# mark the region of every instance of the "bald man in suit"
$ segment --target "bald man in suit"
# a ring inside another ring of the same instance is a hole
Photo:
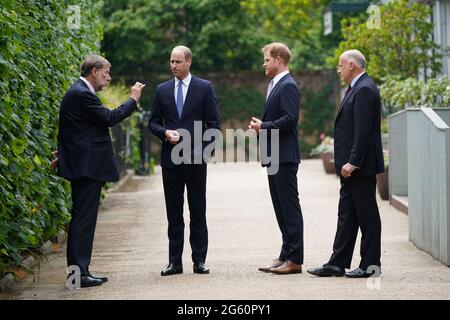
[[[384,172],[384,164],[381,139],[381,104],[380,97],[376,84],[366,73],[366,60],[362,53],[357,50],[349,50],[340,55],[338,71],[345,82],[350,84],[341,103],[335,120],[334,141],[335,168],[341,182],[337,229],[333,246],[333,252],[328,262],[321,267],[309,269],[309,273],[320,277],[335,276],[345,276],[351,278],[361,278],[370,277],[374,272],[381,273],[381,222],[376,199],[376,174]],[[358,267],[351,271],[345,272],[350,266],[357,236],[359,228],[362,234],[360,251],[361,259]]]

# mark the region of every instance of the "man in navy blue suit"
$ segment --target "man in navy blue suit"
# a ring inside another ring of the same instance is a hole
[[[115,161],[109,132],[109,128],[117,124],[137,110],[137,105],[144,85],[138,82],[132,87],[130,97],[118,108],[111,110],[104,106],[95,94],[111,81],[110,72],[111,64],[103,57],[96,55],[91,55],[81,64],[81,77],[74,82],[63,98],[60,106],[59,121],[57,160],[52,162],[52,166],[57,168],[57,174],[70,181],[72,192],[72,215],[68,231],[67,250],[67,263],[69,267],[78,266],[81,276],[80,283],[81,287],[97,286],[108,280],[105,276],[95,276],[90,273],[89,268],[102,185],[107,181],[117,181],[119,177],[117,166]]]
[[[184,46],[177,46],[172,51],[170,59],[170,65],[174,78],[159,85],[155,91],[151,117],[149,121],[149,130],[162,141],[161,158],[162,173],[168,223],[169,253],[169,265],[160,272],[162,276],[178,274],[183,272],[182,257],[184,242],[184,221],[183,217],[184,189],[186,185],[190,214],[190,243],[192,251],[193,273],[204,274],[209,273],[209,268],[205,265],[208,245],[208,233],[206,219],[206,191],[207,165],[202,153],[209,143],[200,142],[201,146],[197,146],[194,141],[203,137],[195,137],[194,132],[202,135],[208,129],[220,129],[219,107],[216,95],[210,81],[204,80],[190,75],[190,68],[192,60],[192,54],[190,49]],[[192,144],[184,155],[181,163],[176,159],[180,154],[172,151],[186,136],[179,133],[186,132],[191,138]],[[194,130],[195,126],[201,130]]]
[[[375,277],[381,273],[381,222],[376,199],[376,174],[384,172],[384,164],[381,137],[381,102],[378,89],[374,81],[366,72],[366,59],[359,50],[349,50],[340,55],[338,72],[342,78],[349,86],[337,112],[334,131],[334,151],[336,172],[340,178],[341,187],[339,200],[337,229],[333,246],[333,252],[328,262],[320,267],[309,269],[309,273],[320,277],[339,276],[345,276],[351,278],[366,278],[375,273]],[[345,269],[350,267],[359,228],[362,234],[360,250],[361,260],[358,268],[345,273]]]
[[[271,155],[272,161],[264,164],[262,151],[262,165],[268,167],[268,180],[271,197],[277,220],[282,236],[282,247],[279,255],[270,266],[259,268],[259,271],[280,274],[302,273],[303,255],[303,219],[299,200],[297,174],[300,161],[300,155],[298,135],[298,127],[300,103],[300,94],[297,83],[289,72],[288,65],[291,55],[289,48],[281,43],[271,43],[262,48],[264,56],[264,67],[266,75],[272,78],[268,87],[262,120],[253,117],[249,127],[260,133],[261,130],[267,130],[267,146],[262,145],[261,149],[271,150],[274,144],[278,144],[279,156]],[[260,144],[265,143],[264,139],[260,139]],[[278,142],[274,137],[279,137]]]

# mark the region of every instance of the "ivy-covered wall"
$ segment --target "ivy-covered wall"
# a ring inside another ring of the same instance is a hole
[[[68,205],[70,198],[68,185],[50,170],[48,165],[52,157],[52,151],[56,149],[56,141],[59,105],[62,97],[72,82],[79,74],[79,66],[86,53],[98,52],[102,31],[100,23],[100,7],[95,0],[66,1],[62,0],[33,0],[26,1],[2,0],[0,10],[0,276],[10,264],[19,263],[24,253],[36,250],[43,241],[54,235],[69,219]]]

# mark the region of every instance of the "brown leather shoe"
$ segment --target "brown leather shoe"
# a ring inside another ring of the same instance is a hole
[[[297,264],[288,260],[280,266],[276,268],[272,268],[271,267],[270,272],[281,275],[288,274],[302,273],[302,266],[301,264]]]
[[[258,268],[259,271],[266,272],[271,272],[272,267],[273,268],[276,268],[282,265],[285,261],[280,260],[278,259],[274,259],[272,265],[268,267],[262,267]]]

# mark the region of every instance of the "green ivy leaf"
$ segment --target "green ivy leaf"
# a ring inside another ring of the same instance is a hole
[[[2,253],[4,255],[9,257],[9,255],[6,249],[5,248],[1,248],[3,249],[0,249],[0,253]]]
[[[91,0],[79,1],[83,13],[83,21],[87,24],[80,30],[71,30],[67,28],[67,1],[52,0],[42,1],[22,1],[2,0],[0,11],[0,142],[0,243],[0,279],[7,264],[18,263],[23,259],[21,253],[37,246],[61,229],[70,218],[67,208],[70,208],[70,189],[68,184],[48,174],[48,169],[45,165],[46,158],[41,154],[48,154],[55,149],[56,141],[59,103],[76,75],[81,58],[91,52],[98,52],[101,38],[100,9],[94,9],[97,1]]]
[[[27,143],[25,140],[21,139],[19,141],[19,139],[14,141],[12,147],[11,147],[13,152],[16,156],[20,156],[24,151],[26,147]]]
[[[0,164],[7,166],[9,163],[8,159],[3,156],[0,155]]]
[[[34,160],[34,161],[37,165],[41,165],[42,164],[40,159],[38,155],[35,155]]]

